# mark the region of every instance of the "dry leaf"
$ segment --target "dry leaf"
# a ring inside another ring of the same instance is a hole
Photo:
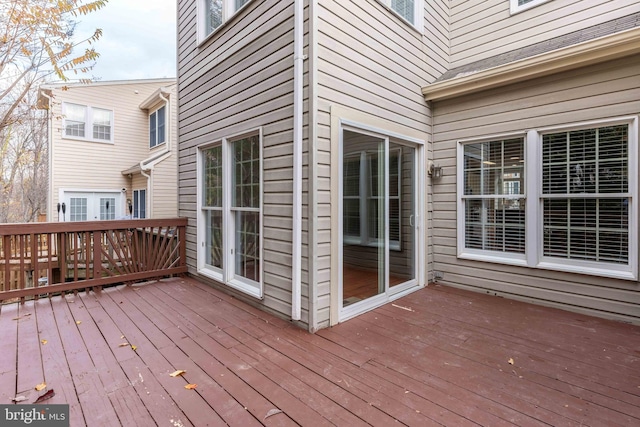
[[[35,388],[36,391],[40,391],[46,388],[47,387],[46,383],[43,382],[43,383],[36,385]]]
[[[55,396],[55,393],[53,389],[49,390],[46,393],[39,397],[38,398],[34,403],[35,404],[39,403],[45,400],[47,400]]]
[[[197,386],[197,384],[188,384],[183,387],[186,389],[187,389],[191,390],[196,388]]]
[[[135,351],[137,350],[137,346],[135,345],[131,345],[132,350]]]
[[[181,375],[187,372],[184,370],[177,370],[169,375],[172,377],[176,377]]]
[[[28,399],[24,396],[17,396],[11,399],[12,401],[17,403]]]
[[[75,324],[79,325],[83,322],[79,320],[75,322],[77,323]]]
[[[125,339],[125,336],[123,335],[121,335],[120,339]]]
[[[41,341],[42,345],[46,345],[48,341],[46,339],[42,339]]]
[[[117,346],[120,347],[125,347],[130,345],[129,343],[125,342],[121,343]]]
[[[272,416],[283,412],[282,410],[276,409],[275,408],[268,411],[268,412],[264,418],[263,420],[265,420],[270,417]]]
[[[508,361],[508,362],[510,365],[514,365],[514,359],[512,358],[511,357]]]

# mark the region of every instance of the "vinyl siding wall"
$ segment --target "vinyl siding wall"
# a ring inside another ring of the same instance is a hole
[[[180,193],[179,197],[180,215],[189,218],[187,252],[189,271],[203,281],[218,286],[225,286],[197,274],[197,247],[200,243],[197,234],[197,163],[198,147],[230,136],[262,128],[263,182],[263,249],[262,253],[264,294],[263,306],[284,316],[291,316],[291,307],[293,138],[293,1],[253,1],[215,32],[210,39],[198,46],[196,1],[181,0],[178,7],[179,121],[180,157],[179,161]],[[302,323],[308,322],[308,287],[303,285]],[[236,293],[240,297],[257,305],[257,300]],[[308,210],[303,205],[303,216]],[[303,244],[308,241],[303,233]],[[304,271],[303,281],[309,276]],[[303,268],[309,264],[303,259]]]
[[[171,91],[167,108],[171,108],[170,122],[166,126],[167,138],[170,145],[171,156],[160,162],[155,165],[151,173],[152,179],[151,195],[148,195],[152,204],[150,212],[153,218],[172,218],[177,216],[178,206],[178,172],[177,161],[178,151],[177,128],[177,85],[167,86]],[[163,144],[151,150],[146,156],[149,157],[166,150],[166,146]],[[165,104],[159,103],[151,108],[146,112],[151,112]]]
[[[148,80],[124,84],[120,82],[76,86],[71,84],[67,90],[54,89],[51,114],[53,118],[51,139],[52,143],[51,188],[48,211],[51,215],[49,220],[56,220],[56,209],[60,188],[88,190],[114,190],[118,192],[123,188],[129,188],[129,179],[120,172],[149,156],[148,129],[148,114],[138,106],[159,87],[172,82],[172,80]],[[63,138],[62,102],[72,103],[105,109],[113,111],[112,136],[113,143],[105,143]],[[123,206],[123,212],[116,212],[116,217],[128,214]]]
[[[639,11],[640,3],[636,0],[553,0],[513,15],[510,14],[510,0],[451,0],[451,62],[452,68],[573,32],[580,29],[615,19]]]
[[[640,114],[640,66],[634,57],[606,63],[472,95],[434,103],[434,160],[444,166],[444,176],[439,183],[433,186],[434,214],[433,231],[435,269],[444,272],[443,284],[494,294],[627,321],[640,322],[640,285],[634,281],[621,280],[459,259],[456,256],[456,149],[458,140],[514,132],[519,132],[542,127],[576,123],[613,117],[636,115]],[[632,236],[631,241],[637,241],[637,236]]]
[[[429,108],[421,95],[421,87],[436,78],[447,68],[448,40],[446,34],[448,27],[448,9],[445,1],[425,2],[424,33],[416,30],[375,0],[356,0],[351,2],[318,1],[318,27],[317,58],[318,127],[317,131],[318,251],[317,265],[318,327],[325,327],[329,325],[332,284],[332,251],[338,243],[332,241],[332,160],[337,158],[338,143],[332,137],[332,111],[340,110],[367,117],[377,126],[429,141],[431,125]],[[333,191],[338,191],[336,180]],[[428,143],[425,148],[430,151]]]

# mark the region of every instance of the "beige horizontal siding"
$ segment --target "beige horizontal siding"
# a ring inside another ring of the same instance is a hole
[[[455,67],[536,43],[637,12],[640,8],[640,2],[636,0],[584,0],[580,1],[554,0],[513,15],[510,14],[509,0],[452,0],[451,5],[451,66]]]
[[[189,217],[187,256],[191,274],[197,275],[196,267],[198,240],[195,227],[197,216],[197,146],[216,142],[226,137],[260,128],[262,132],[263,176],[263,246],[262,250],[264,298],[261,302],[236,293],[240,297],[284,317],[291,316],[292,221],[293,131],[293,1],[268,2],[254,1],[217,31],[211,38],[199,46],[196,34],[196,1],[179,1],[178,55],[180,98],[179,127],[180,151],[179,160],[180,200],[180,215]],[[303,301],[302,323],[308,322],[307,302]],[[225,286],[201,276],[200,279],[217,286]],[[302,293],[309,295],[306,286]]]
[[[433,236],[435,269],[444,272],[444,284],[515,298],[626,321],[640,322],[640,285],[635,281],[620,280],[547,270],[467,260],[457,258],[456,225],[456,170],[455,161],[457,141],[461,139],[481,137],[542,127],[568,124],[619,116],[637,115],[640,111],[640,68],[637,58],[633,57],[526,82],[434,104],[434,155],[436,163],[445,165],[445,175],[433,188],[434,207]]]
[[[130,180],[121,174],[121,171],[135,165],[149,156],[149,122],[148,111],[138,108],[141,103],[160,87],[171,85],[174,81],[170,79],[103,82],[86,85],[69,85],[67,90],[53,89],[52,124],[52,157],[50,189],[51,193],[48,210],[52,215],[50,219],[55,220],[54,212],[59,200],[59,189],[108,190],[120,191],[123,187],[130,191]],[[63,138],[63,122],[62,103],[74,103],[113,111],[112,143],[106,143]],[[173,200],[173,216],[177,214],[176,203]],[[177,158],[173,156],[171,161],[175,164]],[[171,191],[175,194],[176,186]],[[175,178],[175,167],[173,173]]]

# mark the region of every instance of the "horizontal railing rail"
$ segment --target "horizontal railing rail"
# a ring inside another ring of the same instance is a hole
[[[85,288],[99,287],[112,284],[133,282],[186,273],[186,218],[166,219],[117,220],[111,221],[0,224],[0,302],[17,298],[36,297]]]

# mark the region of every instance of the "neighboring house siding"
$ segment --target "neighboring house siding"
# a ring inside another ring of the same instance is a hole
[[[123,84],[117,81],[113,84],[101,83],[79,86],[70,85],[66,91],[58,89],[53,90],[53,106],[51,112],[53,118],[51,139],[52,146],[51,187],[49,211],[51,220],[57,220],[56,206],[59,201],[59,189],[98,190],[119,190],[130,187],[128,178],[122,175],[121,171],[145,158],[149,155],[148,140],[148,117],[147,112],[138,108],[139,104],[159,87],[169,81],[152,82],[146,81],[132,84]],[[93,142],[67,138],[63,138],[62,102],[67,102],[101,108],[113,111],[112,134],[112,143]],[[124,206],[122,211],[116,213],[116,218],[128,214]],[[170,191],[176,191],[176,186]]]
[[[150,212],[153,218],[172,218],[177,216],[178,194],[177,190],[178,186],[178,171],[177,160],[178,150],[177,127],[177,85],[166,86],[171,90],[171,94],[169,98],[169,104],[172,114],[166,130],[166,140],[165,144],[170,144],[170,148],[171,156],[156,164],[151,172],[152,192],[150,200],[153,206],[150,206]],[[164,144],[150,150],[146,157],[168,150]],[[151,111],[164,105],[159,103],[148,110]]]
[[[637,281],[621,280],[554,271],[467,260],[457,258],[456,235],[456,152],[458,140],[524,131],[531,129],[632,115],[637,115],[640,110],[640,68],[636,56],[534,80],[440,102],[434,103],[434,160],[445,167],[444,177],[433,188],[433,198],[437,209],[434,213],[433,233],[436,269],[444,272],[443,284],[490,293],[623,320],[640,321],[640,295]]]
[[[430,37],[431,32],[446,28],[446,7],[437,8],[430,6],[425,9],[425,24],[428,28],[424,35],[400,19],[376,1],[358,0],[351,2],[320,1],[318,11],[318,179],[318,282],[318,322],[320,327],[328,326],[331,290],[332,242],[331,230],[338,218],[332,218],[331,161],[338,155],[331,151],[340,149],[337,141],[332,140],[331,113],[333,108],[338,107],[379,120],[376,124],[383,128],[388,123],[406,135],[416,135],[427,141],[430,133],[430,111],[420,93],[421,86],[435,78],[447,65],[443,58],[440,64],[428,56],[425,38]],[[436,43],[443,55],[446,51],[446,36],[439,34]],[[444,17],[434,25],[427,22],[433,14]]]
[[[196,236],[197,208],[197,159],[199,146],[218,141],[222,138],[262,128],[263,190],[263,272],[264,306],[285,316],[291,316],[292,193],[293,135],[293,1],[266,2],[254,1],[224,25],[207,41],[197,47],[196,22],[196,1],[181,1],[179,5],[179,45],[178,49],[180,106],[179,110],[180,172],[180,215],[191,219],[188,231],[187,252],[189,271],[204,281],[212,284],[217,283],[197,273],[197,248],[200,244]],[[302,322],[308,322],[307,302],[303,300]],[[303,287],[303,296],[308,294]]]
[[[633,13],[638,12],[638,2],[625,0],[583,0],[579,1],[563,0],[554,0],[513,15],[510,14],[509,0],[452,0],[451,5],[451,66],[455,67],[526,46]]]

